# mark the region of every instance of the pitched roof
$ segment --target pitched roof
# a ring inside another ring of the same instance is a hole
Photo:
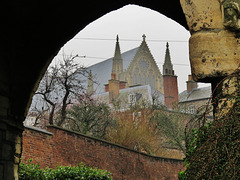
[[[179,94],[179,103],[194,101],[204,99],[208,99],[210,98],[212,93],[211,91],[211,87],[209,85],[208,87],[198,88],[196,88],[189,92],[186,91],[188,90],[186,90]]]
[[[153,57],[149,48],[145,40],[146,36],[144,34],[143,36],[143,40],[140,45],[135,54],[136,57],[142,54],[143,52],[145,56],[146,55],[151,56],[151,58],[153,59],[153,63],[156,65],[154,67],[158,69],[160,71],[155,60],[154,61],[154,57]],[[137,60],[134,56],[132,59],[134,61],[131,61],[128,67],[127,71],[131,71],[132,70],[132,66],[133,68],[137,62]]]
[[[97,93],[104,92],[104,84],[106,84],[109,82],[107,81],[111,79],[112,63],[112,59],[114,58],[110,58],[106,60],[88,67],[88,69],[92,71],[94,80],[98,82],[100,84],[98,85],[94,85]],[[127,69],[130,63],[134,57],[139,47],[137,47],[121,54],[123,61],[123,71]]]

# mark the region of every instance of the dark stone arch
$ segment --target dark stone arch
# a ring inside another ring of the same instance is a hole
[[[23,129],[22,122],[24,120],[30,100],[35,88],[50,62],[64,44],[72,38],[82,29],[87,25],[105,14],[129,4],[135,4],[149,8],[159,12],[174,20],[186,28],[187,27],[184,15],[181,8],[179,0],[169,0],[165,1],[151,0],[153,1],[145,0],[117,0],[87,1],[79,4],[80,1],[59,1],[55,0],[45,1],[25,1],[13,0],[11,1],[5,1],[0,3],[1,24],[0,33],[0,112],[0,179],[14,179],[14,164],[16,168],[19,160],[13,157],[20,157],[19,146],[15,144],[21,144],[21,134]],[[10,150],[10,155],[6,158],[4,152]]]

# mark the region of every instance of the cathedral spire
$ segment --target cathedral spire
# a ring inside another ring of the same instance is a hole
[[[114,55],[113,59],[112,68],[112,73],[116,74],[116,79],[119,80],[120,80],[120,76],[119,78],[120,75],[123,71],[123,61],[121,55],[120,47],[119,42],[119,36],[117,35],[116,39],[116,43]]]
[[[170,56],[169,45],[167,41],[166,47],[165,60],[163,66],[163,75],[174,75],[173,65],[172,64]]]

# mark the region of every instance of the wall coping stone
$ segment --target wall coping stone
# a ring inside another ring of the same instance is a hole
[[[50,135],[52,135],[54,134],[44,129],[41,129],[36,127],[30,126],[25,126],[27,125],[23,126],[27,129],[33,130],[36,131]]]

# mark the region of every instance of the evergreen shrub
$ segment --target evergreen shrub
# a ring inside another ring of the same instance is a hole
[[[101,170],[97,168],[93,168],[89,167],[82,163],[81,163],[75,167],[69,166],[57,166],[55,169],[49,168],[44,169],[44,170],[40,168],[39,164],[33,164],[31,160],[29,160],[27,164],[21,163],[20,162],[19,169],[19,180],[70,180],[74,179],[89,180],[111,180],[111,173],[106,171],[107,170]]]

